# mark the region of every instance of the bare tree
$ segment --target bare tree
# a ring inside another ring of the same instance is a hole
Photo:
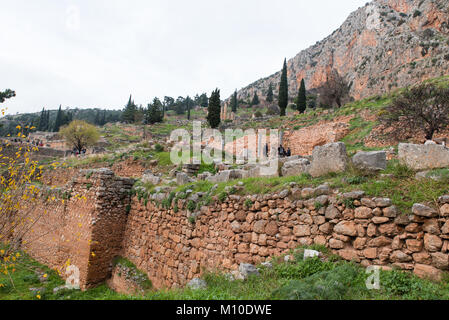
[[[332,107],[336,104],[339,108],[349,99],[349,95],[350,87],[344,78],[339,74],[337,70],[333,69],[326,77],[326,82],[318,89],[319,97],[319,104]]]
[[[388,128],[391,128],[391,133],[394,137],[399,138],[405,134],[410,135],[415,135],[424,132],[427,140],[433,139],[434,134],[446,128],[449,124],[449,88],[444,88],[430,83],[426,83],[414,87],[405,89],[403,93],[396,97],[390,106],[386,108],[380,117],[380,121]]]

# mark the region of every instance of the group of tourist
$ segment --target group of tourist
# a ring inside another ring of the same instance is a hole
[[[288,147],[286,150],[281,144],[278,149],[278,153],[279,157],[290,157],[291,155],[291,149]],[[269,150],[268,144],[266,144],[265,147],[265,156],[268,156]]]

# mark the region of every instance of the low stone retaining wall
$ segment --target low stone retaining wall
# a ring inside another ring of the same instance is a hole
[[[123,254],[146,272],[156,287],[184,286],[190,279],[200,276],[203,270],[219,269],[226,271],[237,270],[240,263],[261,263],[270,257],[280,255],[301,245],[322,244],[347,260],[353,260],[365,266],[371,265],[392,266],[412,271],[421,276],[428,276],[434,279],[440,279],[443,271],[449,268],[448,252],[449,248],[449,196],[441,197],[439,212],[424,205],[415,205],[412,212],[400,213],[389,199],[364,197],[363,191],[344,194],[334,194],[326,185],[315,189],[298,189],[286,190],[278,194],[243,197],[232,195],[222,203],[200,208],[201,212],[194,221],[188,218],[190,214],[185,208],[188,200],[178,200],[177,211],[172,208],[166,209],[134,199],[128,221],[123,244]]]
[[[80,269],[81,288],[87,288],[96,285],[111,277],[112,263],[116,256],[124,256],[146,273],[156,288],[183,286],[190,280],[201,275],[206,270],[234,271],[243,263],[257,264],[302,245],[322,244],[346,260],[353,260],[365,266],[371,265],[394,266],[437,280],[449,266],[449,196],[440,197],[437,207],[433,208],[417,203],[409,212],[399,212],[390,199],[365,197],[364,192],[336,193],[326,185],[315,188],[297,188],[293,186],[276,194],[245,196],[232,195],[220,202],[215,196],[209,206],[203,206],[194,212],[189,212],[188,207],[199,202],[198,195],[193,193],[189,198],[157,203],[148,199],[129,198],[133,180],[115,177],[108,168],[89,171],[82,171],[74,177],[67,187],[73,196],[57,206],[34,227],[34,236],[39,235],[39,240],[25,239],[24,249],[36,259],[52,267],[60,267],[68,261]],[[36,217],[48,209],[45,201],[33,207]]]

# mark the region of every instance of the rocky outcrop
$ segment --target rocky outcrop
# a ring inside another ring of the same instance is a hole
[[[398,155],[400,162],[404,164],[410,168],[414,170],[423,170],[449,167],[449,149],[444,146],[440,145],[433,144],[427,145],[421,145],[401,143],[398,148]]]
[[[310,167],[309,172],[312,177],[317,177],[333,172],[342,172],[346,170],[348,163],[348,156],[347,156],[345,144],[341,142],[333,143],[318,147],[313,150],[312,159],[312,163]]]
[[[282,174],[282,176],[298,176],[302,174],[307,173],[310,167],[310,161],[307,159],[301,158],[303,159],[299,159],[286,162],[283,166],[281,170]]]
[[[386,151],[374,151],[370,152],[358,152],[353,156],[352,161],[355,167],[361,170],[374,171],[378,171],[385,170],[387,165],[386,155]]]
[[[422,80],[447,74],[449,69],[449,43],[447,39],[449,28],[449,0],[375,0],[358,9],[349,16],[342,26],[325,39],[302,51],[288,62],[289,97],[296,96],[301,79],[305,79],[307,90],[319,88],[326,80],[327,75],[334,69],[350,83],[350,94],[357,99],[385,92],[385,89],[391,89],[413,84]],[[265,97],[269,84],[274,84],[275,94],[280,80],[280,72],[257,81],[238,92],[239,98],[248,99],[257,92],[260,97]]]

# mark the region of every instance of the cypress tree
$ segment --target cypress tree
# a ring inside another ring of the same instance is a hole
[[[44,131],[44,127],[46,118],[45,108],[43,108],[41,112],[40,118],[39,120],[38,131]]]
[[[287,68],[287,63],[285,58],[282,72],[279,89],[279,99],[278,104],[280,108],[280,113],[281,117],[286,115],[286,110],[288,103],[288,89]]]
[[[260,104],[260,102],[256,91],[255,93],[251,103],[251,106],[256,106]]]
[[[273,90],[272,83],[270,83],[269,86],[267,94],[266,101],[270,103],[273,102],[274,98],[273,100]]]
[[[297,108],[300,113],[304,113],[306,109],[307,105],[306,95],[306,91],[304,79],[302,79],[298,94],[297,101]]]
[[[190,120],[191,116],[191,108],[193,104],[193,101],[192,100],[188,95],[185,100],[185,102],[187,110],[187,119]]]
[[[45,131],[50,131],[50,111],[49,109],[46,113],[45,129]]]
[[[63,125],[63,117],[64,117],[62,109],[60,104],[60,106],[58,110],[54,126],[53,131],[54,132],[59,132],[60,127]]]
[[[221,109],[220,90],[218,88],[214,91],[213,91],[209,101],[207,120],[211,128],[217,128],[219,125],[221,121],[220,117]]]
[[[236,90],[233,95],[231,102],[231,104],[232,112],[236,113],[237,112],[238,104],[237,90]]]

